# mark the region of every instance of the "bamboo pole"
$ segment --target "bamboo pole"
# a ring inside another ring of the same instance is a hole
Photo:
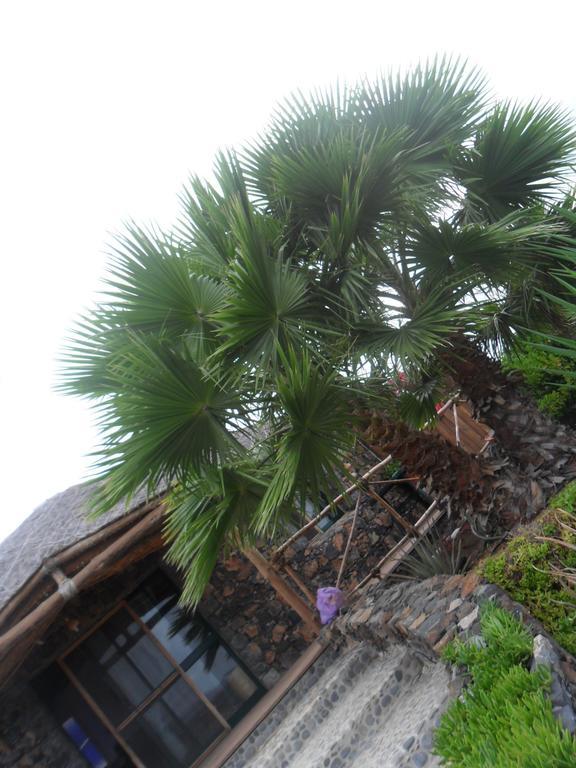
[[[461,443],[460,438],[460,430],[458,412],[458,408],[456,403],[454,403],[453,408],[453,415],[454,421],[455,435],[456,447],[460,447]]]
[[[381,576],[386,576],[394,570],[410,552],[416,544],[417,539],[409,536],[405,536],[374,566],[365,578],[353,589],[348,594],[349,597],[366,585],[374,576],[379,571]],[[437,500],[434,500],[417,522],[415,527],[419,536],[424,535],[435,524],[445,511],[444,508],[438,508]]]
[[[451,407],[459,396],[459,392],[456,393],[456,394],[449,398],[449,399],[437,412],[437,416],[439,417],[447,410]]]
[[[316,633],[320,632],[320,626],[313,611],[309,608],[299,595],[290,587],[270,562],[255,548],[245,549],[243,553],[247,558],[256,568],[266,581],[268,581],[274,589],[302,619],[308,627]]]
[[[85,554],[100,544],[104,544],[116,534],[123,532],[128,528],[133,527],[135,522],[141,519],[159,504],[158,501],[144,505],[100,529],[77,543],[70,546],[56,554],[49,557],[24,585],[3,607],[0,611],[0,628],[22,610],[24,604],[29,598],[33,598],[35,593],[42,585],[48,575],[44,566],[52,565],[62,567],[75,557]]]
[[[327,505],[313,518],[309,521],[277,548],[273,555],[273,559],[278,558],[287,547],[303,535],[309,530],[315,527],[317,523],[333,509],[333,507],[345,499],[349,494],[355,490],[370,477],[392,461],[392,456],[391,454],[370,469],[342,493],[340,494]]]
[[[315,607],[315,600],[314,595],[311,590],[307,587],[300,577],[294,570],[292,567],[287,564],[283,564],[283,569],[288,575],[305,596],[310,604]]]
[[[392,516],[406,531],[412,535],[418,535],[414,526],[402,517],[402,515],[375,491],[371,488],[367,488],[365,492],[374,499],[384,508],[389,512]]]
[[[355,530],[359,512],[361,497],[362,499],[361,493],[359,493],[356,503],[351,526],[348,538],[339,571],[336,583],[336,588],[339,588],[351,545],[351,544]]]
[[[417,482],[422,478],[419,476],[408,477],[395,479],[377,480],[373,481],[369,481],[369,485],[382,485],[399,484],[411,482]]]

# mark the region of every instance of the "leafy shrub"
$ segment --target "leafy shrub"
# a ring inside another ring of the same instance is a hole
[[[471,684],[462,697],[454,701],[443,716],[435,735],[435,753],[443,758],[445,765],[457,768],[565,768],[576,765],[576,743],[568,731],[564,730],[554,718],[550,701],[547,697],[550,687],[550,672],[545,668],[539,668],[531,674],[526,666],[532,652],[532,638],[522,624],[506,612],[491,603],[482,609],[481,626],[485,645],[472,642],[455,641],[445,648],[444,658],[452,663],[466,666],[472,678]]]
[[[484,564],[482,574],[485,579],[505,589],[513,599],[525,605],[532,614],[542,622],[559,643],[571,653],[576,653],[576,613],[573,608],[576,598],[572,590],[568,589],[560,575],[563,569],[576,565],[576,553],[552,542],[538,540],[539,535],[570,538],[569,532],[560,525],[562,515],[558,520],[549,513],[532,533],[513,539],[502,552],[487,559]]]
[[[465,572],[469,564],[469,560],[462,555],[460,540],[454,541],[444,539],[432,531],[418,538],[414,546],[413,552],[406,556],[396,575],[397,580],[424,580],[437,575],[453,575]]]
[[[576,512],[576,480],[570,483],[550,500],[549,507],[562,510],[569,513],[573,513]]]
[[[522,374],[525,385],[535,399],[540,410],[555,419],[561,419],[567,417],[574,403],[574,396],[573,383],[570,376],[576,369],[574,361],[534,347],[527,343],[519,345],[515,352],[504,355],[501,361],[502,366],[505,371],[518,371]]]

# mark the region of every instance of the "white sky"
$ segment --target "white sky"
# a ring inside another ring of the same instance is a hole
[[[74,319],[89,304],[104,270],[106,245],[125,220],[171,222],[177,209],[176,196],[190,171],[208,175],[216,149],[248,141],[262,128],[275,103],[293,91],[408,65],[437,53],[461,54],[486,71],[496,94],[522,99],[541,97],[562,103],[576,112],[574,45],[576,7],[573,2],[518,0],[476,3],[444,0],[353,1],[327,0],[174,2],[170,0],[92,0],[4,0],[0,4],[0,477],[3,501],[0,513],[0,540],[47,497],[85,478],[97,437],[84,404],[53,394],[57,354]]]

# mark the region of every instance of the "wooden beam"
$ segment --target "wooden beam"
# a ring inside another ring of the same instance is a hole
[[[114,535],[134,526],[135,522],[143,517],[152,509],[158,506],[158,499],[153,502],[143,505],[94,533],[47,559],[46,563],[56,566],[63,567],[101,544],[106,544]],[[9,621],[16,619],[27,601],[35,596],[42,587],[46,585],[48,575],[43,564],[23,586],[3,607],[0,611],[0,628]]]
[[[287,564],[283,564],[282,567],[283,569],[296,585],[305,596],[310,604],[310,605],[315,606],[315,599],[313,594],[309,588],[305,584],[300,577],[294,570],[292,567]]]
[[[365,492],[374,499],[385,509],[389,512],[392,516],[406,531],[412,535],[417,535],[417,532],[415,528],[410,522],[406,520],[390,504],[375,491],[371,488],[367,488]]]
[[[250,548],[243,551],[243,553],[256,568],[266,581],[267,580],[281,598],[300,616],[304,622],[314,633],[318,634],[320,630],[320,626],[315,614],[298,594],[289,586],[276,569],[256,548]]]
[[[67,585],[65,589],[60,588],[41,603],[16,624],[0,636],[0,660],[19,641],[23,634],[29,634],[36,637],[38,626],[42,627],[49,621],[53,621],[60,612],[72,594],[87,588],[100,580],[107,567],[114,562],[131,546],[137,541],[161,525],[165,507],[161,505],[154,509],[115,541],[73,577],[67,580]]]

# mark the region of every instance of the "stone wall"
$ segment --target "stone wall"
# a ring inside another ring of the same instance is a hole
[[[269,688],[278,680],[282,673],[290,668],[313,639],[302,623],[300,617],[279,599],[275,591],[256,570],[252,564],[239,554],[235,554],[217,566],[199,608],[202,614],[265,686]]]
[[[325,630],[326,636],[338,642],[347,639],[366,640],[383,648],[390,642],[401,642],[431,658],[437,657],[448,643],[458,635],[471,636],[480,634],[479,607],[488,600],[493,600],[521,620],[535,636],[544,636],[558,658],[558,672],[565,677],[573,699],[576,703],[576,660],[553,639],[540,622],[533,617],[524,606],[513,601],[506,592],[494,585],[483,583],[474,572],[466,575],[436,576],[421,582],[403,582],[391,587],[387,582],[377,582],[361,596],[351,609]]]
[[[0,694],[0,768],[87,768],[85,762],[29,685],[20,684],[12,686],[10,690]]]
[[[364,495],[360,508],[358,518],[341,585],[344,590],[351,589],[364,578],[385,554],[405,535],[406,531],[380,503]],[[355,496],[349,502],[350,509],[326,531],[309,540],[303,536],[285,551],[285,559],[308,586],[314,589],[335,585],[354,514]],[[409,522],[414,524],[429,505],[416,492],[402,484],[385,486],[374,486],[380,495]]]

